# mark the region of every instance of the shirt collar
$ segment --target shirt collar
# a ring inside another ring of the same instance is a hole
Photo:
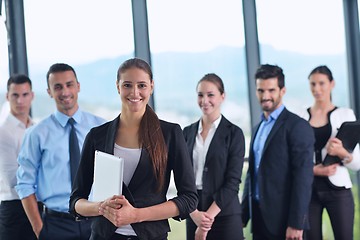
[[[8,118],[8,121],[17,126],[20,126],[26,128],[26,125],[21,121],[17,118],[10,112],[8,115],[7,120]],[[28,119],[29,121],[29,127],[33,125],[34,123],[32,119],[31,120],[30,115]]]
[[[222,116],[220,113],[220,117],[219,117],[212,123],[211,128],[213,128],[217,129],[218,125],[219,125],[222,118]],[[200,118],[199,122],[198,133],[201,133],[203,129],[202,122]]]
[[[283,110],[284,110],[285,106],[282,104],[281,106],[276,109],[270,114],[268,119],[266,120],[265,116],[264,115],[263,113],[261,116],[261,120],[263,121],[277,120],[277,119]]]
[[[56,119],[60,123],[62,127],[65,127],[68,122],[69,119],[72,118],[74,119],[76,123],[80,123],[82,118],[82,112],[79,107],[78,109],[74,114],[73,116],[69,116],[57,110],[56,110],[54,114]]]

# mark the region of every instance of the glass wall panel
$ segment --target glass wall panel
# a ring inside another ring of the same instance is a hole
[[[3,0],[2,3],[2,7],[0,7],[2,10],[0,18],[0,125],[4,119],[7,115],[9,111],[9,107],[7,103],[5,93],[6,95],[6,89],[7,81],[9,77],[8,53],[7,40],[7,35],[5,23],[6,18],[5,15],[5,5]]]
[[[242,128],[249,135],[249,116],[244,49],[244,41],[242,7],[242,2],[237,0],[218,1],[200,0],[195,1],[189,0],[174,1],[160,0],[147,1],[149,25],[150,44],[155,83],[155,102],[156,110],[160,117],[169,121],[178,122],[182,127],[201,118],[201,112],[197,104],[196,83],[207,73],[215,73],[221,77],[225,85],[226,99],[221,110],[225,117]]]
[[[115,86],[116,74],[119,65],[128,57],[132,57],[134,53],[131,1],[108,0],[104,1],[88,0],[68,0],[56,1],[39,0],[35,1],[24,1],[29,72],[30,77],[34,83],[34,88],[36,96],[33,108],[33,114],[36,119],[41,119],[54,111],[55,107],[54,101],[47,94],[46,73],[51,64],[58,62],[64,62],[72,65],[77,73],[81,88],[79,96],[80,107],[108,119],[115,117],[120,112],[120,100]]]
[[[248,140],[250,136],[250,120],[248,99],[247,82],[244,47],[244,37],[242,7],[242,1],[236,0],[219,1],[215,0],[180,0],[176,1],[160,0],[147,1],[149,26],[150,45],[155,85],[155,106],[159,117],[165,120],[178,123],[183,127],[198,120],[201,115],[197,102],[196,84],[207,73],[215,73],[221,77],[225,86],[226,98],[222,106],[222,112],[225,117],[243,129]],[[176,240],[185,239],[185,223],[170,222],[172,231],[168,239]],[[170,191],[170,196],[175,192],[173,186]]]
[[[332,97],[334,103],[338,106],[349,106],[349,101],[345,41],[344,22],[342,1],[313,0],[301,0],[297,1],[275,0],[271,1],[263,0],[257,0],[257,10],[259,39],[261,46],[260,50],[262,63],[276,64],[283,68],[285,74],[287,90],[285,97],[285,103],[287,107],[297,112],[309,106],[313,103],[313,98],[310,91],[308,81],[308,75],[312,69],[320,65],[327,65],[332,71],[336,84]]]
[[[296,1],[278,0],[266,1],[268,0],[257,0],[257,9],[259,40],[261,44],[261,59],[262,63],[266,63],[277,64],[283,68],[286,78],[287,92],[284,99],[285,105],[290,109],[296,112],[302,111],[312,105],[314,100],[309,88],[308,76],[312,69],[320,65],[327,65],[331,70],[336,83],[332,93],[332,100],[335,105],[341,107],[349,107],[349,99],[347,67],[343,7],[343,1],[311,0],[300,0]],[[323,235],[324,239],[334,239],[331,226],[328,215],[324,211],[323,218]],[[354,227],[354,239],[359,239],[359,234],[358,227]],[[358,226],[357,220],[355,220],[355,226]],[[356,197],[356,204],[359,202]],[[354,218],[358,220],[358,215]]]

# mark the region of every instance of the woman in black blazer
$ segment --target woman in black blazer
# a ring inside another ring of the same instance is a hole
[[[197,87],[198,101],[199,106],[202,111],[202,116],[200,120],[184,128],[183,131],[193,165],[199,198],[198,208],[190,214],[191,218],[187,219],[187,239],[207,239],[209,240],[214,239],[238,240],[243,238],[240,201],[238,195],[242,172],[244,158],[245,146],[244,136],[242,130],[233,124],[220,114],[220,107],[225,97],[223,81],[215,74],[206,74],[198,83]]]
[[[122,110],[120,115],[114,120],[92,129],[88,134],[84,143],[80,164],[73,187],[70,202],[70,211],[80,217],[94,217],[92,227],[91,239],[108,240],[128,239],[153,240],[160,240],[167,239],[167,234],[170,230],[167,219],[173,217],[180,219],[185,218],[196,209],[197,201],[197,196],[192,168],[183,135],[179,125],[159,120],[153,110],[147,105],[153,90],[153,81],[150,66],[143,60],[135,58],[125,61],[118,70],[116,85],[122,101]],[[94,175],[94,153],[96,149],[124,158],[125,162],[124,167],[123,195],[110,196],[100,202],[94,202],[89,199]],[[166,200],[166,194],[169,186],[171,170],[174,172],[174,178],[178,194],[174,199]]]

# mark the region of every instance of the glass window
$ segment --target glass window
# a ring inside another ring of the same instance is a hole
[[[37,1],[24,1],[29,72],[30,77],[34,83],[35,99],[33,106],[33,114],[35,118],[43,118],[53,112],[55,108],[54,102],[47,94],[46,73],[51,64],[58,62],[65,62],[74,67],[81,85],[81,91],[79,95],[80,108],[102,116],[107,119],[111,119],[119,113],[120,100],[115,85],[117,68],[127,58],[132,57],[134,53],[131,1],[125,1],[109,0],[104,2],[93,0],[79,0],[75,1],[69,0],[55,1],[39,0]]]
[[[156,110],[161,118],[178,123],[183,127],[199,119],[201,115],[197,102],[196,83],[207,73],[215,73],[221,77],[225,84],[226,99],[222,107],[222,112],[225,117],[242,128],[245,132],[249,133],[250,119],[249,114],[245,63],[242,6],[242,2],[237,0],[229,0],[225,3],[221,1],[207,0],[196,1],[188,0],[175,1],[159,0],[147,1],[149,25],[150,43],[155,83],[155,102]]]
[[[244,44],[244,37],[242,7],[242,1],[234,0],[221,1],[213,0],[182,0],[178,1],[158,0],[147,1],[149,28],[152,67],[154,75],[155,89],[154,94],[156,111],[160,118],[169,121],[179,123],[183,128],[201,117],[201,112],[198,106],[196,88],[197,83],[206,73],[214,73],[221,77],[225,86],[226,98],[222,106],[222,114],[232,122],[242,128],[248,140],[250,136],[250,119]],[[185,224],[171,221],[172,231],[169,235],[169,239],[185,239]],[[170,195],[175,192],[174,188],[170,188]]]
[[[284,102],[286,106],[296,112],[301,111],[309,107],[313,104],[314,100],[309,88],[308,76],[312,69],[320,65],[327,65],[331,70],[336,83],[332,93],[332,100],[335,105],[340,106],[349,107],[349,100],[347,72],[346,53],[343,6],[342,1],[312,0],[286,1],[288,0],[257,0],[257,9],[259,40],[261,44],[261,55],[262,63],[267,63],[276,64],[283,68],[286,79],[287,91]],[[329,239],[334,239],[328,215],[324,212],[323,219],[323,230],[329,229],[323,232],[324,238]],[[359,226],[356,222],[354,226]]]
[[[7,103],[5,93],[6,95],[7,87],[7,81],[9,77],[8,53],[7,40],[7,34],[5,22],[6,19],[5,14],[5,6],[4,1],[2,1],[2,5],[0,8],[2,10],[0,18],[0,71],[0,124],[4,119],[7,115],[9,111],[9,107]],[[1,0],[0,3],[1,5]]]
[[[320,0],[316,1],[308,0],[295,1],[277,0],[270,1],[262,0],[257,0],[257,10],[259,41],[261,45],[261,62],[264,63],[276,64],[283,68],[286,80],[287,91],[284,102],[287,107],[297,112],[309,106],[313,103],[313,98],[309,89],[308,76],[312,69],[320,65],[327,65],[332,71],[336,84],[332,94],[334,105],[341,106],[349,106],[345,40],[343,9],[342,1],[334,1]]]

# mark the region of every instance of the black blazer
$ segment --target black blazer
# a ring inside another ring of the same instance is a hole
[[[219,126],[218,126],[209,146],[204,167],[202,180],[203,182],[202,197],[202,201],[199,205],[199,209],[206,211],[215,200],[221,211],[218,216],[222,216],[241,213],[241,208],[238,195],[241,178],[244,159],[245,147],[244,135],[241,129],[222,116]],[[183,131],[188,148],[191,160],[193,161],[193,150],[198,130],[199,120],[189,126],[185,127]]]
[[[275,235],[281,235],[285,236],[286,230],[288,226],[298,229],[308,229],[308,209],[311,196],[312,183],[313,179],[313,160],[314,136],[313,131],[307,121],[290,112],[285,108],[279,116],[274,125],[265,143],[258,174],[258,180],[260,199],[260,206],[261,212],[268,230]],[[253,142],[260,124],[256,128],[256,132],[252,137],[249,154],[249,168],[246,179],[242,205],[243,209],[243,223],[246,224],[250,218],[252,193],[255,187],[252,180],[254,179],[254,165]]]
[[[168,150],[168,158],[165,185],[161,192],[156,192],[157,182],[152,169],[152,164],[148,152],[144,149],[142,149],[140,160],[132,178],[128,186],[123,185],[123,194],[134,207],[139,208],[146,207],[162,203],[167,201],[166,195],[170,180],[170,173],[174,170],[174,178],[178,194],[178,196],[172,199],[179,209],[180,214],[177,218],[187,218],[188,214],[195,210],[197,205],[197,195],[192,167],[180,126],[160,120],[160,125]],[[70,199],[70,211],[75,214],[75,202],[81,198],[88,199],[93,182],[94,168],[94,151],[98,150],[113,154],[115,139],[119,123],[119,116],[117,118],[98,127],[93,128],[88,134],[85,140],[82,152],[80,165],[78,170]],[[151,221],[131,224],[139,239],[146,240],[152,240],[165,238],[170,229],[167,219],[158,221]],[[115,232],[116,226],[102,216],[98,216],[93,219],[91,239],[109,239]]]

